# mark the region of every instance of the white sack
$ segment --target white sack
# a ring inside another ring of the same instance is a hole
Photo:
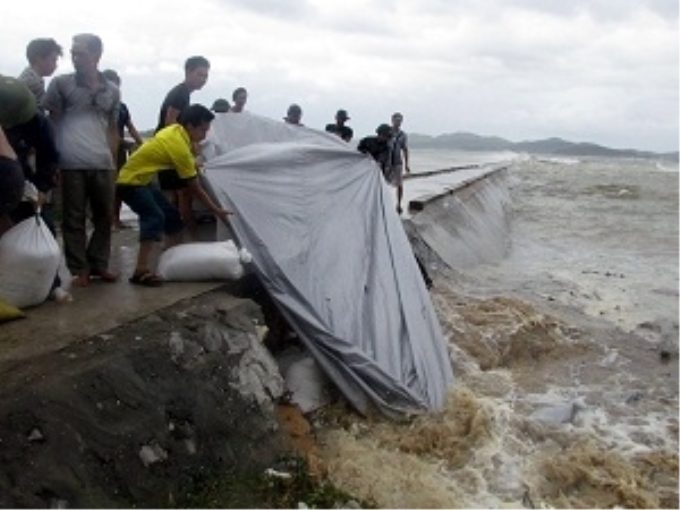
[[[314,411],[329,404],[331,400],[327,390],[328,380],[323,371],[312,357],[306,357],[292,363],[284,375],[287,390],[291,392],[291,402],[297,404],[303,414]]]
[[[43,220],[36,216],[27,219],[14,226],[0,238],[0,296],[6,301],[19,308],[32,306],[42,303],[48,296],[58,270],[61,256],[59,245]]]
[[[169,281],[196,281],[233,280],[241,278],[245,272],[241,262],[248,262],[250,255],[244,250],[240,253],[232,240],[222,242],[189,243],[176,246],[163,252],[159,260],[157,271],[160,276]]]

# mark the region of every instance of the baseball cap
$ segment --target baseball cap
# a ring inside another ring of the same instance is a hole
[[[351,119],[350,118],[348,115],[347,111],[343,109],[339,109],[336,114],[336,118],[343,118],[347,120]]]
[[[218,113],[224,113],[229,111],[230,109],[230,105],[229,103],[226,99],[220,98],[216,100],[215,100],[212,106],[211,110]]]
[[[4,76],[0,76],[0,125],[7,128],[26,123],[34,116],[36,115],[38,110],[35,98],[26,85],[18,79]]]

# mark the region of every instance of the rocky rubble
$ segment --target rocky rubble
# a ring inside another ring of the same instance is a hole
[[[206,480],[227,473],[265,472],[282,453],[290,451],[290,437],[280,428],[274,401],[283,393],[283,382],[275,362],[256,334],[265,321],[259,304],[220,289],[183,301],[148,316],[83,341],[75,342],[59,351],[37,356],[25,363],[2,367],[3,384],[0,388],[0,507],[162,507],[176,505]]]

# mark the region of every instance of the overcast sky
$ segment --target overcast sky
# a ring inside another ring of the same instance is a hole
[[[23,0],[2,3],[3,30],[0,34],[0,74],[17,75],[25,65],[25,45],[34,37],[54,37],[66,50],[56,73],[72,72],[69,51],[73,34],[89,31],[102,37],[105,46],[100,68],[115,68],[123,78],[122,93],[139,130],[155,126],[159,108],[167,91],[183,79],[183,63],[188,56],[205,55],[212,63],[208,84],[191,98],[208,106],[218,97],[229,97],[236,86],[245,86],[250,93],[247,110],[280,120],[291,102],[300,103],[306,126],[323,128],[340,108],[348,109],[356,139],[371,133],[395,111],[403,111],[405,131],[433,135],[463,131],[520,141],[558,136],[575,142],[588,141],[612,147],[662,151],[678,151],[679,85],[678,0],[194,0],[179,3],[168,0],[120,0],[109,2],[74,0],[66,2]]]

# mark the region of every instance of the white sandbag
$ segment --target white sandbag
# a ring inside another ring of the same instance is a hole
[[[250,261],[250,255],[244,250],[239,251],[232,240],[221,242],[188,243],[176,246],[167,250],[160,256],[157,273],[167,281],[196,281],[233,280],[241,278],[245,272],[242,263]]]
[[[330,395],[327,390],[328,380],[324,373],[312,357],[306,357],[292,363],[285,373],[284,377],[286,388],[291,394],[290,400],[298,406],[304,414],[314,411],[329,404],[331,400]]]
[[[66,291],[69,291],[72,285],[72,282],[74,278],[66,265],[65,258],[61,255],[57,273],[60,279],[60,288]]]
[[[27,219],[14,226],[0,238],[0,297],[11,304],[19,308],[37,305],[43,302],[48,296],[58,270],[61,256],[59,245],[45,223],[38,215]]]

